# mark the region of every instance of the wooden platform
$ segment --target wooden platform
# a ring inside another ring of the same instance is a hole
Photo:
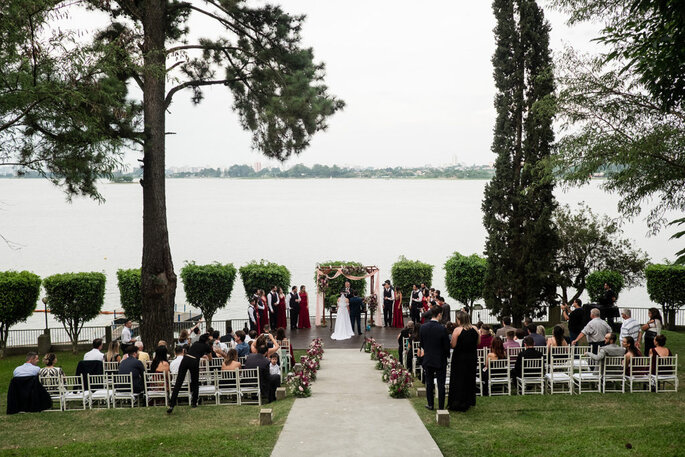
[[[340,341],[331,339],[332,330],[328,327],[313,327],[309,329],[287,330],[287,337],[290,339],[294,349],[302,349],[307,347],[313,338],[322,337],[326,349],[331,348],[359,349],[364,341],[365,336],[373,337],[382,345],[390,349],[394,349],[398,347],[397,338],[401,329],[396,328],[372,327],[371,330],[360,336],[356,335],[349,339]]]

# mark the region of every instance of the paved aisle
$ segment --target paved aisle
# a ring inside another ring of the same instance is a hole
[[[327,349],[316,379],[312,386],[312,397],[296,399],[273,451],[272,457],[369,456],[441,456],[439,449],[407,399],[392,399],[388,393],[388,387],[381,379],[381,372],[376,369],[368,354],[357,349]]]

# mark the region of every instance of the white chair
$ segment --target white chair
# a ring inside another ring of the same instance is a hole
[[[69,410],[69,403],[76,403],[81,405],[81,408],[74,408],[86,410],[86,405],[88,394],[84,389],[84,384],[82,376],[65,376],[62,381],[63,385],[62,396],[62,404],[64,410]]]
[[[602,393],[613,392],[618,392],[625,393],[625,370],[624,357],[620,356],[613,357],[604,357],[602,365]],[[612,390],[611,384],[617,385]]]
[[[540,358],[525,358],[522,360],[521,371],[521,376],[517,378],[517,387],[520,394],[524,395],[528,393],[539,394],[544,394],[545,383],[544,372],[544,359]],[[528,387],[533,387],[533,391],[528,391]],[[540,387],[539,391],[535,389],[536,385]]]
[[[106,375],[98,375],[88,374],[88,394],[89,408],[93,410],[93,405],[100,405],[104,403],[107,409],[109,409],[112,396],[112,390],[109,381],[109,377]]]
[[[543,355],[543,359],[545,360],[545,363],[548,359],[548,350],[547,346],[535,346],[532,348],[536,350],[539,352]]]
[[[516,361],[520,352],[522,352],[523,348],[521,347],[510,347],[506,349],[507,358],[509,361],[510,370],[513,370],[515,366]]]
[[[212,358],[209,364],[209,369],[212,370],[220,370],[224,359],[220,357],[215,357],[217,358]]]
[[[587,366],[589,359],[584,355],[588,352],[591,352],[591,346],[572,346],[573,350],[573,364],[574,372],[579,372],[582,364],[584,364]]]
[[[406,337],[402,337],[402,354],[403,366],[408,369],[409,367],[409,359],[408,355],[409,351],[408,352],[410,338]]]
[[[511,395],[511,377],[508,359],[492,360],[494,359],[487,359],[487,370],[486,374],[488,377],[488,395],[492,396],[497,395]],[[493,391],[493,386],[503,386],[500,392]]]
[[[168,388],[168,372],[163,372],[159,373],[155,372],[146,372],[144,376],[144,386],[145,404],[149,407],[150,399],[163,398],[165,406],[168,406],[168,399],[169,395]]]
[[[255,368],[249,369],[242,369],[238,371],[238,386],[240,399],[239,400],[239,404],[254,404],[261,405],[261,397],[259,373],[259,369]]]
[[[179,399],[185,398],[190,403],[191,394],[189,382],[190,377],[190,373],[187,371],[178,394]],[[174,387],[176,384],[179,374],[170,374],[170,388],[173,392]]]
[[[578,370],[577,372],[573,373],[573,383],[580,395],[584,392],[601,392],[601,379],[599,367],[593,359],[583,355],[579,357],[577,366]]]
[[[559,347],[553,346],[549,348],[548,355],[547,373],[545,375],[546,381],[550,394],[559,393],[564,393],[573,394],[573,383],[572,379],[573,369],[573,363],[572,352],[570,346],[561,346]]]
[[[420,366],[418,362],[418,355],[421,349],[420,346],[420,342],[416,341],[412,341],[411,344],[412,352],[411,350],[412,358],[412,374],[417,377],[421,380],[423,380],[423,371]]]
[[[124,402],[130,402],[131,409],[134,406],[137,395],[133,389],[133,380],[131,372],[126,374],[109,374],[109,382],[112,389],[112,406],[116,409],[117,401]]]
[[[104,374],[117,374],[119,369],[119,362],[109,362],[103,361]]]
[[[58,410],[63,410],[62,395],[63,387],[62,380],[61,376],[39,376],[39,380],[40,382],[48,393],[53,401],[53,405],[56,400],[58,403]]]
[[[247,357],[245,356],[241,356],[243,357],[239,357],[238,359],[241,364],[241,366],[244,366]]]
[[[477,362],[476,381],[477,395],[482,396],[483,394],[483,369],[486,362],[485,362],[489,348],[482,348],[477,350]]]
[[[211,371],[204,373],[200,373],[198,393],[199,398],[198,400],[204,397],[209,397],[213,398],[214,402],[218,403],[217,397],[217,393],[216,376],[217,371]]]
[[[656,361],[654,373],[651,376],[651,382],[657,393],[662,392],[677,392],[678,387],[677,366],[677,355],[673,356],[661,357],[656,357],[655,361]],[[670,384],[674,387],[671,389],[666,389],[666,384]],[[664,386],[660,389],[660,384]]]
[[[651,358],[646,356],[640,357],[633,356],[628,360],[630,360],[626,368],[626,381],[628,381],[630,392],[650,392],[651,377],[650,370]],[[644,385],[644,389],[634,389],[634,385]]]
[[[228,400],[226,404],[233,404],[240,405],[240,398],[238,386],[238,370],[222,370],[217,373],[217,390],[216,392],[217,404],[223,404],[221,401],[222,398],[227,398]]]

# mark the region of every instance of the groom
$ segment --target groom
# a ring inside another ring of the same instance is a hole
[[[361,328],[361,312],[363,304],[362,298],[357,296],[356,292],[352,291],[349,300],[350,319],[353,333],[354,332],[355,324],[356,323],[358,335],[362,335]]]

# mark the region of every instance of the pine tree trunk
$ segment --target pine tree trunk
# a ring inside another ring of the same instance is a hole
[[[177,279],[173,266],[168,237],[165,196],[165,15],[166,0],[146,0],[143,20],[144,36],[144,123],[145,133],[143,187],[143,250],[141,274],[142,317],[141,328],[141,336],[146,345],[154,348],[159,340],[173,341],[173,314]]]

